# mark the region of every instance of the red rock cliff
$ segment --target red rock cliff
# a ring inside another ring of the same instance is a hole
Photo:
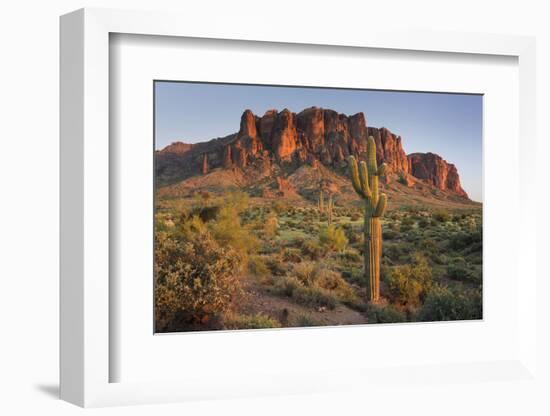
[[[401,137],[384,128],[368,127],[366,118],[363,113],[348,116],[329,109],[310,107],[296,114],[286,109],[280,111],[270,110],[260,117],[253,114],[251,110],[245,110],[242,115],[238,132],[226,137],[192,145],[181,143],[175,143],[158,152],[159,172],[168,172],[171,176],[178,169],[174,158],[180,161],[182,172],[178,177],[185,177],[197,172],[207,172],[216,168],[246,168],[250,165],[268,167],[273,163],[285,164],[297,167],[304,163],[314,166],[319,163],[336,168],[346,166],[346,160],[349,155],[353,155],[361,159],[365,158],[368,136],[374,136],[377,146],[377,158],[379,163],[386,162],[388,166],[388,177],[394,174],[421,179],[444,191],[450,191],[467,198],[466,192],[462,189],[456,167],[448,163],[439,156],[431,153],[415,153],[408,156],[403,149]]]
[[[408,156],[411,168],[411,174],[415,177],[430,183],[440,190],[450,191],[464,197],[469,197],[463,189],[462,189],[457,169],[454,165],[447,162],[438,155],[431,153],[413,153]]]

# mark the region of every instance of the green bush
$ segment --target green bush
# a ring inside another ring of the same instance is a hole
[[[272,256],[267,259],[266,260],[266,265],[271,273],[276,276],[280,276],[285,274],[288,270],[288,266],[284,263],[276,256]]]
[[[438,321],[461,320],[482,319],[482,299],[481,290],[472,290],[465,293],[451,290],[447,287],[441,286],[435,286],[430,291],[418,316],[418,321]]]
[[[273,238],[277,235],[279,228],[279,224],[278,219],[276,215],[269,215],[265,220],[263,227],[264,235],[268,238]]]
[[[392,240],[398,237],[398,233],[394,230],[388,229],[384,230],[383,231],[383,235],[382,235],[384,240]]]
[[[449,247],[454,250],[461,250],[468,247],[469,248],[476,244],[477,250],[481,250],[482,238],[481,228],[480,230],[478,230],[467,232],[459,232],[451,236],[449,244]]]
[[[274,286],[271,290],[272,293],[290,297],[298,303],[309,306],[315,307],[324,306],[333,309],[339,301],[350,303],[358,302],[358,298],[351,286],[342,277],[340,273],[328,269],[322,265],[317,264],[313,262],[301,262],[293,265],[292,271],[287,275],[277,279]]]
[[[348,241],[343,230],[341,228],[331,225],[326,227],[322,227],[319,234],[319,243],[323,246],[331,250],[337,251],[341,252],[347,247]]]
[[[330,291],[322,288],[316,287],[308,287],[300,286],[295,288],[292,294],[292,298],[298,303],[304,305],[314,307],[326,307],[333,310],[336,306],[338,301],[338,297]]]
[[[253,256],[249,258],[248,265],[248,269],[251,274],[258,277],[263,277],[269,275],[270,271],[262,257],[258,256]]]
[[[447,211],[443,209],[435,210],[432,214],[432,218],[439,222],[443,223],[449,221],[451,218],[451,214]]]
[[[447,266],[447,277],[456,280],[463,281],[467,281],[471,278],[471,274],[465,262],[460,262],[456,263],[453,263]]]
[[[321,246],[320,243],[314,240],[306,240],[301,246],[302,253],[306,256],[310,257],[313,260],[317,260],[321,258],[326,255],[327,251],[326,247]]]
[[[219,319],[220,315],[229,309],[234,299],[241,293],[240,283],[235,271],[240,270],[243,260],[241,254],[230,247],[221,247],[204,227],[200,227],[193,235],[189,228],[187,234],[183,233],[177,236],[172,236],[160,231],[155,234],[155,325],[157,331],[162,332],[186,330],[194,328],[202,329],[211,325]],[[200,220],[194,220],[196,226]]]
[[[297,278],[293,276],[289,276],[285,275],[280,277],[276,279],[273,288],[270,288],[269,291],[275,294],[288,297],[292,297],[295,289],[304,285]]]
[[[418,306],[431,286],[432,282],[432,271],[425,257],[417,253],[413,257],[412,264],[397,266],[393,267],[387,277],[389,296],[392,302],[403,305]]]
[[[406,316],[400,311],[391,305],[381,306],[374,305],[370,305],[367,310],[367,315],[368,323],[395,323],[406,322]]]
[[[343,252],[339,257],[343,260],[350,262],[354,262],[355,263],[360,262],[363,260],[361,255],[356,251],[352,249],[348,249]]]
[[[225,329],[256,329],[273,328],[277,328],[281,327],[280,322],[262,313],[257,313],[252,315],[248,315],[230,314],[224,317],[223,323]]]
[[[324,324],[310,315],[312,314],[302,313],[298,315],[292,320],[292,325],[290,326],[299,327],[303,327],[320,326]]]
[[[300,249],[291,247],[287,247],[282,250],[282,257],[283,261],[287,262],[298,263],[302,261],[301,253],[302,255],[302,253]]]

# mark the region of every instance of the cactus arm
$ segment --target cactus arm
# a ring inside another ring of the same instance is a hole
[[[385,176],[387,169],[387,164],[385,163],[381,163],[383,164],[379,166],[377,174],[379,175],[377,176]]]
[[[359,175],[361,187],[363,192],[363,196],[367,198],[371,196],[371,192],[369,184],[369,178],[367,166],[365,162],[361,161],[359,165]]]
[[[348,160],[350,168],[352,184],[355,190],[360,196],[365,197],[364,193],[363,195],[363,190],[361,186],[361,182],[359,176],[358,168],[357,163],[354,157],[350,156]]]
[[[380,217],[384,215],[387,205],[387,198],[386,194],[381,194],[378,203],[374,212],[373,217]]]
[[[369,136],[367,143],[367,162],[369,175],[376,175],[378,170],[376,156],[376,145],[373,136]]]

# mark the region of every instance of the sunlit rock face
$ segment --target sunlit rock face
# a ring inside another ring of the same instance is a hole
[[[399,176],[412,185],[415,178],[425,181],[444,191],[449,191],[466,198],[467,194],[462,188],[456,167],[434,153],[416,153],[407,155],[403,148],[401,136],[395,134],[385,127],[369,127],[365,116],[362,112],[349,116],[330,109],[311,107],[295,113],[285,109],[281,111],[273,109],[267,111],[261,116],[256,115],[250,110],[246,110],[242,113],[238,132],[224,137],[193,145],[180,142],[176,142],[157,152],[157,174],[163,176],[181,179],[197,174],[205,174],[217,168],[232,169],[249,169],[255,166],[265,174],[275,165],[297,168],[304,164],[316,167],[320,164],[328,167],[337,168],[345,167],[348,156],[353,155],[359,159],[366,159],[367,137],[373,136],[376,143],[378,164],[384,162],[388,165],[388,179]]]

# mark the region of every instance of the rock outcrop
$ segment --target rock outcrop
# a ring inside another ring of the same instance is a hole
[[[413,153],[408,156],[411,169],[411,174],[415,177],[423,180],[431,184],[437,188],[444,191],[449,191],[466,198],[468,197],[467,193],[462,189],[457,169],[454,164],[450,164],[438,155],[429,153]]]
[[[286,109],[281,111],[269,110],[261,117],[254,115],[251,110],[245,110],[241,116],[239,132],[231,135],[194,145],[176,142],[157,152],[157,174],[169,180],[180,180],[198,173],[206,173],[218,168],[231,169],[245,169],[257,166],[265,174],[274,163],[291,169],[295,169],[306,163],[314,167],[320,164],[337,169],[347,166],[347,157],[352,155],[361,160],[366,157],[367,137],[374,136],[376,143],[378,163],[386,162],[388,166],[387,177],[416,178],[427,182],[441,190],[452,192],[467,199],[467,194],[462,189],[456,167],[448,163],[439,156],[431,153],[417,153],[407,156],[403,148],[401,137],[384,128],[368,127],[364,113],[358,113],[350,116],[328,109],[310,107],[296,114]]]

